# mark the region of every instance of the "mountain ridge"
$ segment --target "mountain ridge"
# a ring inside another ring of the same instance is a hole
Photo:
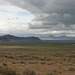
[[[41,41],[41,39],[37,37],[32,36],[30,37],[20,37],[12,35],[8,35],[10,34],[6,35],[0,36],[0,41]]]

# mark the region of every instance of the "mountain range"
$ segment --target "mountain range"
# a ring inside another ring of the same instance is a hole
[[[33,37],[35,36],[29,37],[19,37],[12,35],[7,34],[9,35],[0,36],[0,41],[43,41],[38,37]],[[48,38],[50,38],[46,40],[75,40],[75,37],[62,36],[57,36],[49,35]],[[45,40],[45,39],[44,38],[44,40]]]
[[[55,36],[51,35],[47,37],[53,40],[75,40],[75,37],[65,36],[66,35],[60,36]]]
[[[0,36],[0,41],[41,41],[41,39],[37,37],[19,37],[12,35],[7,34],[9,35]]]

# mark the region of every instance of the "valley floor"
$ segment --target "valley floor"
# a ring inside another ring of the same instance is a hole
[[[22,74],[25,69],[29,69],[33,70],[36,74],[37,75],[75,75],[75,43],[57,43],[43,42],[39,43],[41,42],[24,42],[26,43],[22,42],[18,42],[18,43],[13,42],[9,43],[11,42],[8,43],[4,42],[6,43],[1,43],[0,46],[0,66],[7,67],[9,67],[16,71],[17,73],[22,75]],[[48,73],[50,74],[47,74]]]

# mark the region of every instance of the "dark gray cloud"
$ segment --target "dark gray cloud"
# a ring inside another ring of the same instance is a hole
[[[61,30],[65,30],[65,34],[67,30],[71,30],[71,33],[75,28],[75,0],[4,0],[10,2],[12,4],[24,9],[28,11],[35,16],[35,20],[34,18],[33,23],[29,24],[29,28],[32,29],[48,29],[48,31],[57,30],[55,31],[60,30],[61,33]]]

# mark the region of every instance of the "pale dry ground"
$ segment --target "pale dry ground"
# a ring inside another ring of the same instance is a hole
[[[60,51],[56,50],[54,51],[50,49],[46,49],[48,50],[41,48],[36,48],[34,49],[33,47],[17,46],[0,46],[0,66],[6,66],[10,67],[15,70],[18,71],[16,72],[22,74],[23,71],[28,68],[36,72],[37,75],[46,75],[46,73],[52,73],[54,75],[75,75],[75,71],[69,71],[70,68],[74,68],[75,70],[75,50],[71,50],[67,51],[61,50],[62,51],[58,50]]]

